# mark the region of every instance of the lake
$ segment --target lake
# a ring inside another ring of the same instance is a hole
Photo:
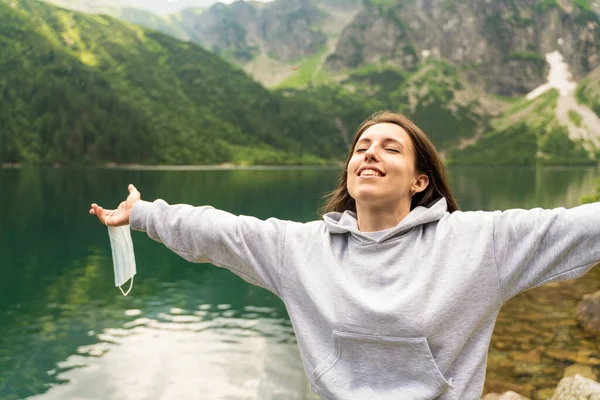
[[[238,214],[306,221],[316,219],[322,195],[333,188],[339,170],[315,168],[256,169],[151,170],[84,168],[30,168],[0,169],[0,399],[77,399],[313,399],[302,368],[293,331],[283,303],[269,291],[250,285],[226,270],[205,264],[190,264],[141,232],[132,232],[138,272],[131,295],[125,297],[114,287],[112,261],[107,231],[87,210],[93,201],[109,209],[127,197],[127,184],[134,183],[146,201],[161,198],[170,203],[207,204]],[[500,314],[490,348],[486,390],[515,390],[534,399],[548,398],[567,366],[576,363],[590,365],[598,375],[600,352],[598,338],[582,331],[575,318],[575,307],[583,294],[600,290],[600,272],[597,267],[581,279],[560,284],[552,284],[526,292],[508,302]],[[449,171],[450,184],[462,210],[576,206],[582,196],[594,193],[598,174],[595,168],[452,167]]]

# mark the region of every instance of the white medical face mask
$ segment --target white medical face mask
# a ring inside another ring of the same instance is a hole
[[[131,290],[133,285],[133,278],[136,273],[136,264],[130,229],[129,225],[115,227],[107,226],[110,240],[113,261],[115,282],[115,286],[119,288],[124,296],[127,296]],[[125,293],[121,287],[121,286],[129,280],[130,278],[131,280],[130,288]]]

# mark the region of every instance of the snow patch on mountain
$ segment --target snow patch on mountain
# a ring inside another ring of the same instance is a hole
[[[532,100],[549,90],[553,88],[558,90],[561,96],[568,96],[573,94],[577,85],[575,81],[568,65],[559,51],[554,51],[545,55],[546,60],[550,66],[550,70],[548,76],[548,82],[540,86],[527,94],[526,99]]]
[[[578,103],[574,94],[577,86],[577,84],[568,65],[559,51],[554,51],[545,55],[547,61],[550,66],[550,70],[548,76],[548,82],[538,87],[526,95],[526,99],[532,100],[551,89],[556,89],[560,94],[556,106],[556,117],[560,124],[567,127],[569,132],[569,138],[573,140],[583,140],[585,148],[589,151],[600,148],[600,119],[592,110],[585,106]]]

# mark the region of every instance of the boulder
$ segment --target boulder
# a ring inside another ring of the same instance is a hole
[[[563,378],[560,382],[551,400],[600,400],[600,383],[584,377],[580,375],[575,375],[575,376]]]
[[[577,317],[580,323],[586,331],[597,333],[600,333],[600,291],[590,294],[584,295],[583,300],[578,304],[577,311]]]
[[[504,394],[507,392],[511,392],[518,393],[526,398],[531,397],[536,387],[531,382],[525,383],[517,383],[488,377],[485,382],[484,389],[484,393]]]

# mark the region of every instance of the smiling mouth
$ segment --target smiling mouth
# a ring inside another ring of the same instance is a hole
[[[367,169],[362,170],[359,174],[359,177],[382,177],[385,175],[375,170],[367,168]]]

